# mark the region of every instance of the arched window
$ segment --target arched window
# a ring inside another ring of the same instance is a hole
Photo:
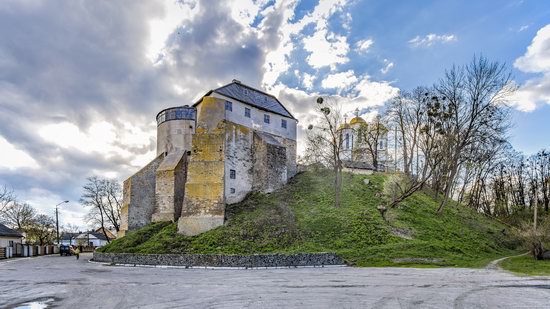
[[[346,143],[346,147],[344,148],[349,149],[349,133],[346,133],[345,141]]]

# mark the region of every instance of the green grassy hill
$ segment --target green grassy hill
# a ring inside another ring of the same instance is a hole
[[[345,174],[341,208],[333,208],[332,174],[328,171],[299,173],[287,186],[271,194],[253,193],[241,203],[228,206],[226,225],[194,237],[186,237],[176,233],[177,223],[155,223],[133,232],[101,249],[104,252],[163,253],[214,253],[237,254],[317,252],[335,252],[352,265],[363,266],[409,265],[422,266],[462,266],[481,267],[494,258],[513,254],[513,243],[503,225],[460,205],[449,205],[441,215],[436,215],[437,202],[427,194],[417,193],[402,203],[398,208],[387,211],[387,221],[382,219],[376,207],[384,203],[382,190],[385,175],[372,175],[368,176]],[[363,183],[365,178],[370,180],[369,184]]]

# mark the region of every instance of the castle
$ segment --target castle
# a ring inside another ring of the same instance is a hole
[[[276,97],[233,80],[233,82],[207,93],[193,105],[169,108],[157,113],[157,157],[139,171],[124,181],[120,236],[153,222],[167,221],[178,222],[178,233],[191,236],[199,234],[224,224],[226,205],[242,201],[249,192],[270,192],[279,188],[296,174],[296,131],[297,121]]]

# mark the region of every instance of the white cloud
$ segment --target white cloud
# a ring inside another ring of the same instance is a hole
[[[313,82],[315,81],[316,77],[316,76],[312,74],[304,73],[302,78],[302,82],[303,86],[307,89],[311,89],[313,86]]]
[[[241,0],[233,0],[229,2],[229,7],[231,11],[231,15],[233,19],[239,23],[244,26],[248,26],[252,24],[259,13],[262,7],[266,1]]]
[[[514,62],[514,66],[520,70],[526,72],[532,72],[536,73],[541,72],[550,72],[550,24],[549,24],[539,30],[529,46],[528,45],[527,51],[524,55],[520,57]]]
[[[439,35],[437,34],[431,33],[424,36],[422,37],[418,35],[410,40],[409,39],[409,44],[413,47],[428,47],[432,46],[434,43],[448,43],[452,42],[457,41],[457,37],[453,34],[445,34]]]
[[[394,63],[388,60],[389,59],[384,59],[383,61],[385,65],[380,71],[383,74],[387,74],[391,68],[392,69],[394,67]]]
[[[381,82],[375,81],[371,81],[367,75],[354,87],[357,92],[357,97],[353,98],[354,103],[358,105],[352,109],[359,108],[378,107],[383,106],[387,102],[394,97],[399,93],[399,89],[391,85],[391,83],[383,81]]]
[[[155,155],[145,158],[153,152],[149,151],[141,155],[133,152],[132,149],[148,148],[154,138],[154,131],[150,130],[146,131],[142,128],[133,126],[126,122],[121,129],[111,123],[104,121],[94,122],[86,131],[81,130],[78,126],[72,123],[68,122],[49,124],[42,126],[38,129],[38,134],[45,142],[54,144],[64,149],[72,151],[79,151],[88,154],[96,154],[106,158],[119,157],[131,160],[130,164],[136,163],[140,164],[147,160],[149,160]],[[95,174],[102,175],[109,174],[113,170],[104,170]],[[141,165],[134,165],[138,167]]]
[[[266,59],[263,66],[264,71],[262,85],[269,90],[276,84],[278,78],[289,70],[291,65],[289,59],[296,46],[295,40],[307,26],[313,24],[315,30],[314,34],[303,39],[301,43],[310,54],[307,58],[308,64],[315,68],[327,66],[333,67],[339,63],[344,63],[348,61],[346,55],[349,50],[345,37],[328,31],[328,19],[334,14],[343,10],[348,0],[328,0],[320,1],[312,11],[296,22],[291,22],[298,1],[277,1],[274,6],[267,7],[261,14],[265,17],[259,28],[261,39],[272,43],[267,45]],[[279,21],[279,25],[274,30],[274,22]],[[346,15],[345,20],[349,21],[350,17]],[[328,56],[327,61],[323,60],[324,56]]]
[[[358,79],[357,78],[353,70],[349,70],[347,71],[328,75],[321,83],[321,86],[326,89],[344,89],[348,88],[356,83]]]
[[[264,18],[259,27],[259,37],[266,42],[272,43],[266,45],[267,49],[264,62],[262,66],[264,71],[263,75],[262,84],[268,89],[274,85],[281,74],[285,73],[290,67],[289,59],[290,55],[294,49],[294,44],[292,37],[296,32],[295,25],[289,22],[294,16],[294,9],[297,3],[293,1],[286,2],[281,0],[273,6],[265,9],[262,13]]]
[[[0,147],[1,151],[0,156],[0,168],[14,169],[23,168],[37,168],[38,166],[37,162],[26,152],[18,149],[4,138],[5,137],[0,136]]]
[[[519,70],[524,72],[542,74],[542,75],[528,80],[522,85],[521,85],[511,101],[513,106],[522,111],[531,111],[536,109],[537,104],[542,103],[550,104],[550,24],[539,30],[528,47],[526,53],[514,61],[514,66]]]
[[[311,67],[317,69],[329,66],[334,69],[337,64],[347,63],[349,59],[347,55],[349,48],[346,37],[327,31],[327,29],[320,29],[311,36],[303,39],[304,49],[310,53],[306,60]]]
[[[356,43],[356,51],[359,53],[366,53],[369,49],[374,43],[375,42],[371,39],[363,39],[365,40],[361,40]]]
[[[167,39],[182,22],[191,20],[197,13],[199,8],[199,4],[192,1],[185,1],[163,0],[164,12],[163,17],[154,18],[149,21],[150,33],[150,41],[146,53],[147,58],[154,63],[159,59],[159,54],[161,54],[165,46]]]
[[[524,25],[520,27],[517,31],[517,32],[521,32],[526,30],[531,26],[529,25]]]

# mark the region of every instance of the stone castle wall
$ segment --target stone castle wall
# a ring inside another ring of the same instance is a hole
[[[152,216],[152,222],[173,221],[178,219],[180,215],[184,197],[187,169],[187,152],[182,150],[168,153],[156,171],[155,204],[155,210]]]
[[[230,204],[241,202],[252,189],[253,177],[252,173],[253,163],[253,151],[252,147],[253,141],[253,130],[245,126],[231,122],[226,121],[225,156],[225,162],[224,166],[225,170],[225,203]],[[235,170],[235,178],[231,179],[231,170]]]
[[[161,154],[138,172],[126,180],[123,185],[123,205],[121,211],[121,230],[119,233],[120,237],[124,236],[127,231],[131,231],[142,227],[152,222],[150,221],[155,208],[156,175],[156,171],[164,159],[164,154]]]

